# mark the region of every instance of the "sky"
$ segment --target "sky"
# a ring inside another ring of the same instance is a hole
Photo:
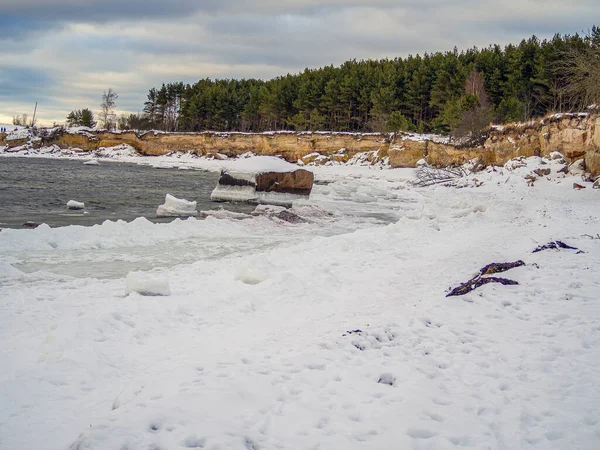
[[[201,78],[258,78],[265,79],[331,64],[338,65],[349,59],[373,59],[401,57],[411,54],[451,50],[455,45],[460,49],[517,43],[534,34],[540,38],[550,38],[556,33],[581,33],[600,23],[600,10],[596,0],[506,0],[502,2],[486,0],[259,0],[252,2],[243,0],[0,0],[0,123],[11,123],[13,116],[26,113],[30,118],[38,101],[38,124],[63,123],[70,110],[88,108],[95,112],[99,111],[102,93],[112,87],[118,94],[117,113],[140,113],[149,89],[168,82],[182,81],[190,84]]]

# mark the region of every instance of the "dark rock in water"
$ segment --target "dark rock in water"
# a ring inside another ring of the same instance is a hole
[[[32,221],[28,221],[22,224],[24,225],[21,226],[28,228],[36,228],[41,224]]]
[[[281,220],[294,224],[299,223],[308,223],[308,221],[294,213],[287,210],[284,210],[280,212],[273,215]]]
[[[289,206],[296,200],[309,197],[314,181],[313,173],[304,169],[282,171],[268,170],[262,172],[258,170],[251,172],[237,172],[233,170],[223,171],[216,187],[211,194],[211,201],[228,201]],[[292,221],[290,217],[282,217],[283,220]]]
[[[222,171],[218,183],[223,186],[249,186],[256,187],[256,183],[250,180],[239,178],[233,177],[227,171]]]

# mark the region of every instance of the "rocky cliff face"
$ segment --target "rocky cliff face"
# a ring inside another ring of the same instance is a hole
[[[419,159],[424,159],[433,166],[444,166],[461,164],[471,159],[478,158],[486,165],[493,164],[500,165],[517,156],[546,156],[555,151],[562,153],[569,162],[585,158],[586,169],[595,176],[600,174],[600,118],[583,114],[556,114],[540,120],[498,127],[492,130],[484,145],[480,147],[464,147],[427,140],[421,142],[406,140],[400,141],[393,139],[388,152],[391,165],[395,167],[413,167]]]
[[[227,133],[208,132],[196,133],[157,133],[151,132],[139,135],[133,132],[110,133],[105,131],[72,133],[60,133],[48,138],[36,140],[32,145],[56,145],[62,148],[77,148],[87,151],[124,144],[128,144],[144,155],[162,155],[175,152],[186,152],[204,156],[223,154],[231,157],[250,152],[259,155],[280,155],[290,162],[323,163],[328,161],[345,162],[360,154],[367,155],[363,159],[369,163],[375,163],[389,157],[391,167],[414,167],[421,158],[435,166],[459,165],[477,157],[485,165],[493,164],[500,165],[517,156],[546,156],[555,151],[561,152],[570,162],[584,157],[587,168],[594,176],[600,175],[600,117],[583,114],[556,114],[539,120],[493,128],[483,147],[461,147],[439,137],[424,135],[412,135],[405,133],[333,133],[317,132]],[[23,139],[10,140],[8,136],[0,134],[0,145],[11,147],[25,145]]]

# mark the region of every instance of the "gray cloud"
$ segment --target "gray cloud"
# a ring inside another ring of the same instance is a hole
[[[41,100],[40,118],[47,121],[62,121],[70,109],[88,107],[97,110],[102,91],[111,86],[119,92],[118,109],[135,112],[142,107],[148,89],[170,81],[194,82],[203,77],[219,78],[244,77],[267,78],[330,64],[341,64],[344,60],[405,56],[409,54],[450,50],[456,45],[460,48],[515,43],[534,34],[548,39],[555,33],[573,33],[591,27],[590,20],[597,16],[596,0],[575,0],[569,4],[556,0],[507,0],[501,5],[490,0],[423,0],[376,0],[367,2],[355,0],[259,0],[252,2],[240,0],[132,0],[125,2],[121,0],[0,0],[0,121],[28,110],[33,100]]]

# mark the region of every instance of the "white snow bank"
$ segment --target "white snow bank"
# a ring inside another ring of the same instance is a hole
[[[268,156],[252,156],[254,157],[245,158],[233,161],[226,166],[226,170],[230,173],[251,174],[255,174],[269,172],[291,172],[298,170],[298,166],[276,157]]]
[[[114,267],[116,256],[136,269],[150,258],[163,265],[159,273],[178,289],[167,299],[132,294],[123,301],[124,272],[114,280],[37,270],[0,282],[0,359],[7,368],[0,383],[0,417],[3,448],[108,448],[278,448],[411,449],[496,448],[551,450],[596,448],[600,431],[598,422],[600,342],[597,274],[600,269],[600,239],[596,238],[600,208],[596,190],[573,191],[571,182],[582,178],[560,173],[529,187],[524,178],[536,165],[514,169],[500,168],[471,175],[484,182],[482,186],[413,188],[406,184],[365,177],[405,172],[364,170],[365,178],[343,180],[348,168],[329,168],[325,175],[338,181],[316,187],[315,204],[346,213],[290,228],[259,216],[252,220],[177,220],[168,224],[109,222],[99,226],[0,231],[0,255],[16,259],[34,258],[39,267],[94,264],[104,261]],[[523,259],[527,265],[500,275],[520,282],[516,286],[486,285],[463,297],[445,298],[446,289],[464,282],[487,263]],[[396,224],[356,230],[364,212],[386,214],[392,209],[404,218]],[[584,251],[558,250],[530,253],[535,246],[559,239]],[[186,251],[193,256],[185,261],[171,259]],[[351,219],[356,227],[338,230]]]
[[[66,205],[68,209],[76,210],[80,210],[85,208],[85,203],[76,201],[74,200],[69,200]]]
[[[196,210],[197,202],[195,201],[190,201],[183,199],[179,199],[169,194],[167,194],[165,198],[165,203],[159,206],[156,213],[157,217],[182,217],[197,216],[198,214]]]
[[[125,293],[128,295],[133,292],[137,292],[141,295],[152,296],[166,296],[171,295],[168,277],[161,276],[153,273],[139,272],[129,272],[126,277],[126,284]]]

